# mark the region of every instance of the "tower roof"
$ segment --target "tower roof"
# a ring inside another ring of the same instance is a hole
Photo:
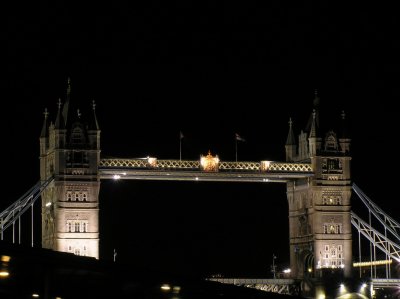
[[[291,118],[289,118],[289,130],[287,138],[286,145],[294,145],[296,144],[295,141],[292,125],[293,123]]]
[[[47,137],[47,122],[48,114],[49,114],[47,110],[47,108],[45,108],[45,110],[43,114],[44,114],[44,120],[41,132],[40,137],[43,138]]]
[[[316,111],[317,110],[313,109],[312,117],[312,121],[310,130],[309,135],[310,138],[315,138],[317,137],[317,133],[316,116]]]
[[[96,112],[96,104],[94,100],[92,102],[93,115],[89,123],[89,130],[100,130],[97,119]]]
[[[70,77],[68,77],[67,82],[66,99],[65,103],[64,104],[62,114],[64,121],[64,125],[66,128],[68,119],[70,102],[71,88],[71,81]]]
[[[318,136],[320,124],[319,110],[320,102],[320,98],[318,94],[318,90],[316,89],[315,88],[314,95],[313,106],[313,110],[311,114],[310,115],[305,131],[309,133],[309,137],[319,137]],[[315,135],[311,136],[311,130],[315,130]],[[313,126],[314,124],[314,129],[312,128]]]
[[[62,104],[61,100],[59,97],[58,106],[58,110],[54,128],[57,129],[63,129],[65,128],[65,124],[64,120],[63,115],[61,112],[61,108]]]
[[[341,114],[341,118],[342,126],[340,134],[340,138],[345,138],[343,139],[349,138],[348,130],[347,125],[347,121],[345,111],[343,110]]]

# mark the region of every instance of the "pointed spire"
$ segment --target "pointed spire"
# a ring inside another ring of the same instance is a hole
[[[68,101],[70,96],[71,90],[71,81],[70,77],[68,77],[67,82],[67,99]]]
[[[68,114],[70,101],[71,87],[71,80],[68,76],[67,83],[66,100],[64,105],[63,108],[62,114],[64,121],[64,125],[66,128],[68,118]]]
[[[286,145],[295,145],[295,141],[292,125],[293,123],[291,118],[289,118],[289,130],[287,138]]]
[[[347,124],[346,115],[344,110],[342,110],[341,117],[342,123],[342,127],[341,138],[348,138],[347,129]]]
[[[63,115],[61,113],[61,109],[62,103],[61,98],[59,98],[58,103],[58,110],[54,128],[57,129],[64,129],[65,127],[64,118],[63,120]]]
[[[96,104],[94,99],[92,102],[93,116],[93,118],[91,122],[90,123],[89,129],[92,130],[100,130],[97,119],[96,112]]]
[[[311,136],[312,123],[315,122],[315,130],[317,131],[320,125],[319,118],[319,114],[320,98],[318,94],[318,90],[316,88],[314,91],[313,110],[308,120],[305,130],[307,133],[308,131]],[[315,116],[314,114],[315,112]]]
[[[42,138],[48,137],[47,136],[47,121],[49,113],[48,112],[47,108],[45,108],[45,110],[43,114],[44,114],[44,121],[40,136]]]
[[[311,130],[310,128],[309,138],[315,138],[317,137],[317,133],[316,116],[316,111],[317,110],[313,109],[312,117]]]
[[[318,91],[316,88],[314,91],[314,99],[313,103],[314,109],[318,109],[319,105],[319,103],[320,99],[318,95]]]

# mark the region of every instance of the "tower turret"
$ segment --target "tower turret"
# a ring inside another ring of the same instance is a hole
[[[309,147],[308,145],[309,151],[309,155],[310,157],[314,156],[320,151],[321,147],[321,138],[319,137],[319,133],[317,121],[317,113],[316,109],[313,109],[311,126],[308,139]]]
[[[293,123],[291,118],[289,118],[289,129],[287,138],[285,146],[286,152],[286,161],[291,162],[295,160],[296,153],[297,147],[294,136],[293,129],[292,127]]]

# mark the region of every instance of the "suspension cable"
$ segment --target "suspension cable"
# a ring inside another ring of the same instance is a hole
[[[21,197],[2,212],[0,214],[0,233],[2,236],[4,232],[10,225],[14,226],[16,221],[32,206],[49,184],[54,180],[52,176],[42,183],[40,181],[32,187]]]
[[[375,217],[385,228],[387,230],[396,238],[400,241],[400,224],[387,214],[369,198],[365,194],[354,182],[352,187],[355,192],[364,204],[368,209]]]

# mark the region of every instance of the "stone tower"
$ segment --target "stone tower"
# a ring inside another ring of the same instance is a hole
[[[64,106],[59,99],[57,116],[55,122],[48,123],[48,113],[45,111],[45,118],[40,137],[40,174],[42,182],[53,176],[54,180],[42,194],[42,247],[60,251],[73,253],[77,255],[88,256],[99,258],[99,203],[98,199],[100,184],[98,172],[98,166],[100,159],[100,131],[95,112],[95,103],[93,102],[91,112],[84,118],[79,109],[73,110],[70,100],[71,96],[71,86],[69,78]]]
[[[315,174],[313,178],[295,180],[287,183],[287,196],[289,208],[290,264],[293,278],[322,277],[325,268],[347,277],[351,276],[352,260],[352,241],[350,212],[351,206],[350,141],[344,129],[345,116],[342,112],[343,127],[339,136],[333,131],[328,131],[323,137],[320,135],[318,103],[320,98],[315,93],[314,108],[306,131],[301,131],[296,144],[291,119],[289,123],[289,131],[286,144],[286,161],[299,163],[304,162],[311,163]]]

